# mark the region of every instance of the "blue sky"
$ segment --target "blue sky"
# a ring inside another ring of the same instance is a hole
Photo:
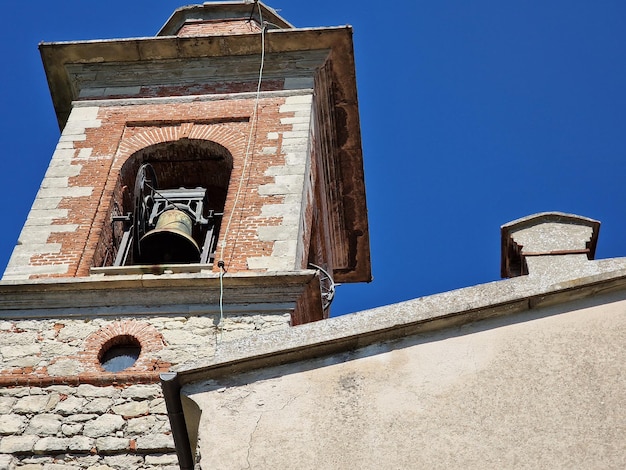
[[[370,225],[374,283],[339,287],[333,313],[340,314],[499,279],[499,226],[507,222],[536,212],[558,210],[594,218],[602,221],[597,258],[626,256],[626,1],[542,0],[538,1],[469,0],[398,0],[394,2],[274,0],[267,3],[297,27],[353,25]],[[52,41],[153,36],[181,2],[136,0],[97,2],[70,0],[56,2],[34,0],[4,4],[5,15],[0,44],[3,61],[0,94],[2,146],[0,193],[4,206],[0,236],[0,272],[4,269],[59,137],[59,133],[37,47],[39,41]]]

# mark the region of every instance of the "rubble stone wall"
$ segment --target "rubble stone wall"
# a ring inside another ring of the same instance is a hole
[[[143,317],[139,318],[64,318],[9,320],[0,321],[0,470],[16,469],[41,470],[178,469],[177,462],[166,409],[159,382],[159,372],[175,369],[177,365],[192,359],[212,357],[221,343],[238,339],[260,331],[272,331],[289,327],[290,314],[279,315],[248,315],[230,316],[221,320],[217,315]],[[127,334],[135,336],[142,347],[142,353],[133,367],[114,374],[104,371],[97,362],[101,347],[115,334]]]
[[[0,469],[22,468],[30,470],[109,469],[178,469],[165,404],[159,384],[102,387],[85,384],[76,387],[60,385],[45,387],[22,387],[0,388]]]

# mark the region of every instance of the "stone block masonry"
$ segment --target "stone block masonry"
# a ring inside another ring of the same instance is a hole
[[[267,255],[248,258],[248,266],[252,269],[265,269],[273,271],[288,271],[302,268],[295,263],[302,262],[301,256],[303,249],[298,250],[302,237],[300,233],[300,220],[305,211],[304,182],[310,160],[309,144],[310,140],[310,122],[312,110],[312,95],[289,96],[279,110],[279,114],[289,116],[281,118],[281,124],[290,124],[293,129],[281,133],[273,132],[268,134],[268,139],[274,139],[280,142],[280,150],[284,157],[284,165],[272,166],[265,171],[265,175],[273,178],[274,182],[258,186],[258,193],[262,196],[281,196],[283,199],[281,203],[262,205],[260,218],[281,218],[280,225],[258,227],[258,240],[274,242],[273,251]]]
[[[289,328],[290,315],[230,315],[220,323],[217,315],[169,316],[112,319],[102,318],[59,318],[8,320],[0,321],[0,469],[21,469],[53,470],[60,469],[157,469],[178,469],[176,456],[165,405],[158,379],[159,372],[176,368],[181,363],[199,358],[211,359],[222,343],[244,338],[260,331],[271,331]],[[101,349],[110,339],[120,335],[132,336],[142,345],[142,353],[134,366],[115,375],[101,370],[98,359]]]
[[[125,470],[130,469],[157,469],[178,468],[165,405],[159,384],[146,385],[134,385],[127,387],[81,385],[77,387],[65,386],[0,388],[0,468],[54,469],[59,468],[77,469],[104,468]]]
[[[219,315],[170,316],[112,319],[104,317],[88,319],[60,318],[0,321],[0,386],[10,386],[20,384],[44,385],[89,382],[96,384],[105,381],[112,381],[100,366],[99,359],[109,341],[117,337],[133,337],[141,347],[141,354],[134,366],[116,376],[116,380],[158,381],[158,374],[187,361],[200,358],[211,359],[221,342],[228,342],[242,338],[260,331],[271,331],[288,328],[290,323],[290,313],[265,315],[252,313],[247,315],[228,315],[220,321]]]
[[[98,107],[74,108],[62,135],[28,217],[2,279],[11,280],[23,280],[35,276],[55,275],[60,276],[71,275],[70,269],[80,257],[78,246],[69,252],[61,240],[74,237],[80,227],[78,219],[66,202],[71,200],[78,204],[92,196],[94,188],[87,181],[77,184],[73,179],[81,173],[83,167],[76,158],[92,153],[90,149],[84,147],[78,150],[75,144],[86,140],[87,130],[100,127],[101,121],[97,119]]]

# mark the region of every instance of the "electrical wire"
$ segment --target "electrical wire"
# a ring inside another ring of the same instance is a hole
[[[263,73],[265,58],[265,39],[266,27],[264,23],[260,6],[257,1],[256,3],[258,8],[261,25],[261,60],[258,79],[255,102],[251,119],[251,122],[246,151],[244,159],[244,163],[241,176],[233,205],[220,246],[220,260],[224,262],[224,252],[228,233],[230,229],[231,223],[237,207],[243,186],[251,154],[251,149],[254,133],[257,127],[258,111]]]
[[[223,328],[224,313],[223,304],[224,290],[223,279],[226,272],[224,257],[224,252],[226,245],[227,236],[229,232],[231,223],[237,207],[243,187],[243,183],[246,179],[246,175],[251,155],[252,144],[254,135],[257,128],[258,117],[258,113],[265,58],[265,38],[266,28],[259,3],[255,0],[258,9],[261,28],[261,57],[255,101],[252,116],[250,122],[250,128],[242,172],[233,206],[224,232],[220,246],[220,257],[218,262],[218,266],[220,270],[219,278],[220,282],[220,287],[219,308],[220,314],[218,326],[221,335]]]
[[[221,334],[223,330],[223,321],[224,317],[223,306],[223,300],[224,290],[223,281],[223,277],[225,273],[224,263],[220,261],[218,264],[220,271],[219,278],[220,282],[220,286],[219,307],[220,315],[218,324],[218,328]]]

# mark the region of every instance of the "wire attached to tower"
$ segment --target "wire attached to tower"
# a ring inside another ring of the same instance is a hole
[[[226,271],[224,256],[225,247],[233,217],[236,211],[242,191],[244,180],[247,181],[246,176],[251,158],[252,142],[256,141],[255,134],[258,122],[258,113],[265,58],[265,36],[267,27],[263,19],[262,10],[257,0],[251,0],[257,6],[261,28],[261,58],[255,100],[252,115],[250,121],[250,127],[241,176],[234,201],[220,245],[220,255],[218,263],[220,270],[220,298],[219,302],[220,316],[218,326],[221,330],[224,317],[223,306],[223,278]],[[251,20],[254,10],[254,5],[250,18]]]
[[[220,284],[219,308],[220,314],[219,321],[217,326],[221,333],[223,327],[223,321],[224,317],[223,308],[223,298],[224,294],[223,277],[226,272],[224,262],[220,260],[218,262],[218,266],[220,270],[219,276]]]
[[[227,237],[241,194],[249,163],[251,156],[251,151],[254,134],[256,130],[258,121],[258,110],[260,99],[261,88],[265,58],[265,39],[266,27],[263,20],[261,9],[257,2],[255,1],[258,7],[259,14],[262,27],[261,34],[261,59],[255,101],[252,115],[250,128],[242,172],[232,209],[228,219],[225,231],[220,244],[220,260],[224,262],[224,253]]]

